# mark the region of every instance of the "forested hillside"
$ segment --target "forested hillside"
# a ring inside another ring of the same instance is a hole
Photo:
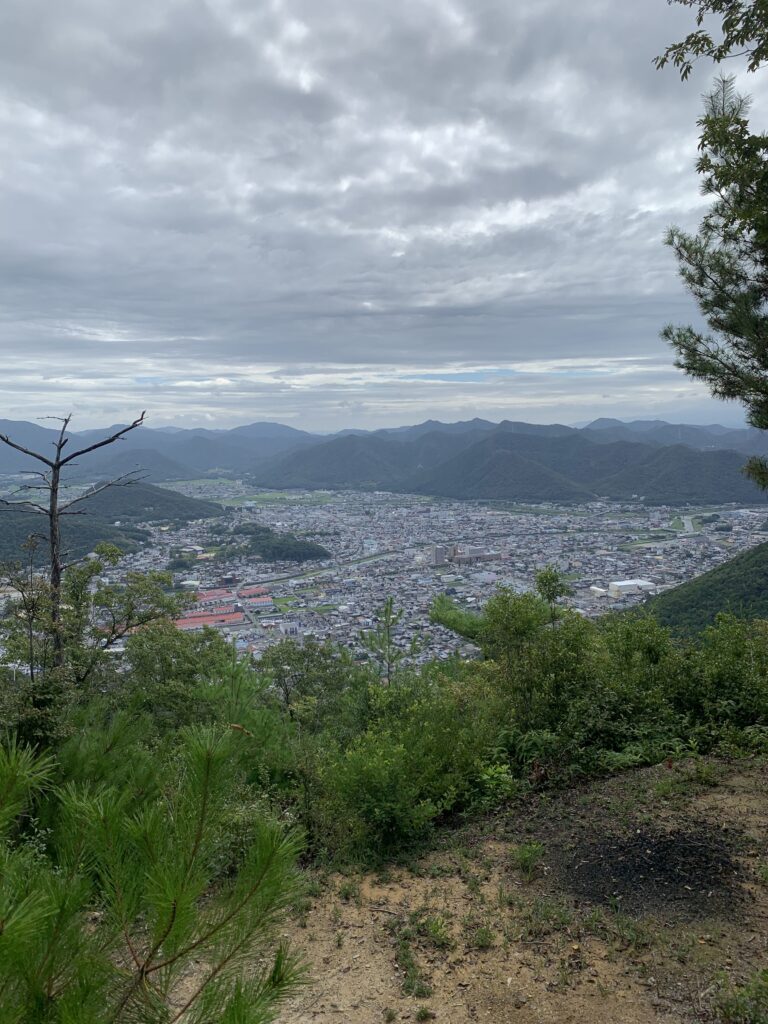
[[[80,506],[90,515],[106,520],[111,519],[130,522],[169,521],[180,523],[223,515],[223,508],[215,502],[188,497],[169,488],[159,487],[143,482],[137,482],[124,486],[110,487],[83,501]]]
[[[111,543],[127,553],[136,550],[148,537],[147,532],[128,523],[119,527],[99,516],[87,517],[69,517],[65,522],[62,531],[63,545],[73,558],[79,558],[91,551],[100,543]],[[39,546],[43,552],[47,546],[46,521],[42,516],[33,516],[20,511],[8,509],[0,512],[0,561],[14,561],[24,557],[22,547],[31,535],[36,535]]]
[[[439,430],[409,434],[344,435],[264,462],[253,474],[253,481],[260,486],[275,487],[384,489],[457,498],[580,502],[600,498],[645,500],[648,504],[764,503],[768,497],[742,473],[745,457],[737,452],[724,450],[705,451],[683,445],[665,446],[644,442],[640,433],[627,440],[605,440],[604,431],[580,431],[557,425],[545,427],[504,422],[494,429],[474,428],[458,432]]]
[[[650,600],[646,606],[657,619],[677,632],[694,635],[713,623],[719,612],[732,613],[746,619],[768,619],[768,543],[759,545],[698,577]]]
[[[129,485],[108,488],[77,505],[86,514],[64,518],[62,528],[63,544],[72,557],[79,557],[93,550],[98,543],[105,542],[111,543],[126,551],[135,550],[147,537],[146,532],[134,525],[139,523],[168,521],[179,524],[224,514],[222,507],[215,503],[191,498],[174,491],[145,483],[138,482]],[[41,515],[32,515],[13,508],[0,510],[0,560],[14,560],[20,557],[22,545],[32,533],[39,535],[44,549],[46,542],[47,519]]]
[[[266,526],[254,523],[242,523],[228,529],[221,535],[223,557],[229,557],[240,554],[268,561],[288,561],[300,563],[329,558],[331,554],[322,545],[285,531],[276,531]]]

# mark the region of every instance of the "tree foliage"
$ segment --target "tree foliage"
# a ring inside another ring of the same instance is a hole
[[[557,621],[557,601],[572,594],[572,589],[561,572],[554,565],[548,565],[535,573],[535,582],[536,590],[540,597],[547,602],[550,607],[552,626]]]
[[[0,579],[15,592],[0,623],[0,637],[4,651],[3,660],[21,669],[23,681],[18,693],[18,702],[24,709],[24,720],[17,723],[21,734],[31,742],[47,744],[62,730],[64,705],[108,663],[115,645],[150,623],[178,615],[182,600],[168,591],[172,579],[166,574],[130,572],[120,585],[103,582],[103,573],[118,562],[120,551],[108,545],[101,545],[94,556],[65,568],[59,585],[58,608],[49,578],[35,571],[31,549],[28,561],[0,567]]]
[[[275,1006],[296,986],[300,976],[297,963],[282,944],[269,954],[276,926],[298,887],[293,865],[299,848],[297,836],[265,821],[259,824],[233,878],[220,877],[222,843],[226,840],[226,811],[233,782],[232,736],[212,727],[197,727],[182,734],[176,759],[160,767],[159,777],[149,793],[134,785],[87,784],[52,785],[52,761],[12,742],[0,750],[0,791],[3,795],[0,840],[0,961],[3,967],[0,989],[0,1018],[9,1024],[45,1024],[54,1021],[88,1024],[201,1024],[212,1019],[260,1024],[273,1019]],[[45,852],[25,837],[21,814],[43,791],[48,812],[56,823],[51,849]],[[259,971],[255,962],[267,953],[266,966]]]
[[[697,302],[711,333],[704,333],[691,326],[666,326],[662,335],[677,352],[676,364],[692,377],[704,381],[717,398],[740,400],[745,406],[749,423],[759,429],[768,429],[768,198],[768,136],[751,134],[748,119],[749,101],[736,93],[732,78],[719,78],[705,101],[705,112],[699,123],[701,130],[700,153],[697,169],[702,178],[702,191],[714,200],[695,236],[673,226],[666,239],[675,254],[682,279]],[[768,464],[756,457],[748,463],[747,472],[760,486],[768,486]]]
[[[671,4],[676,4],[693,9],[695,13],[696,29],[679,42],[671,44],[655,61],[656,67],[661,68],[670,63],[678,70],[683,81],[688,78],[692,70],[694,61],[700,57],[708,57],[718,63],[735,56],[746,56],[748,60],[748,71],[755,72],[768,58],[768,6],[764,0],[667,0]],[[715,37],[704,25],[711,20],[720,20],[720,38]]]
[[[399,645],[397,639],[397,628],[402,618],[403,609],[395,609],[393,597],[388,596],[377,613],[375,626],[372,630],[361,631],[360,641],[365,650],[369,652],[383,681],[390,684],[397,668],[409,655],[413,655],[417,649],[415,641],[405,648]]]

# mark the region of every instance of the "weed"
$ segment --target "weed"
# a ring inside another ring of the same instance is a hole
[[[323,890],[323,886],[320,880],[317,878],[306,875],[304,877],[303,889],[306,897],[316,897],[320,895]]]
[[[475,930],[469,938],[469,945],[474,948],[480,950],[486,950],[491,948],[494,943],[494,933],[491,928],[486,925],[482,925]]]
[[[653,794],[661,799],[669,799],[679,794],[680,790],[680,781],[678,777],[670,774],[664,777],[653,786]]]
[[[624,948],[639,949],[646,948],[652,944],[652,936],[638,921],[628,915],[623,913],[615,906],[608,912],[600,908],[594,908],[584,920],[585,930],[605,940],[611,940],[618,943]]]
[[[414,937],[414,930],[406,925],[401,920],[390,926],[394,936],[396,945],[395,952],[396,961],[404,974],[403,987],[404,994],[422,998],[430,996],[432,992],[431,988],[422,975],[414,955],[411,943]]]
[[[452,867],[435,863],[430,865],[426,870],[427,877],[435,879],[451,876],[454,872]]]
[[[768,861],[764,861],[757,866],[756,871],[758,880],[762,885],[768,886]]]
[[[515,906],[517,902],[515,892],[502,884],[500,884],[497,893],[498,906],[502,908]]]
[[[361,893],[359,882],[352,880],[348,880],[341,884],[339,888],[339,897],[346,902],[353,901],[359,905]]]
[[[547,897],[541,897],[536,899],[522,910],[521,916],[519,938],[529,940],[542,937],[551,933],[567,929],[573,922],[573,913],[570,907],[563,903]]]
[[[718,1021],[722,1024],[768,1024],[768,968],[755,975],[747,984],[737,987],[726,987],[717,997],[715,1007]]]
[[[384,1009],[383,1013],[384,1021],[388,1024],[392,1024],[397,1018],[397,1011],[389,1007]]]
[[[531,841],[520,845],[512,850],[511,855],[511,859],[513,864],[523,875],[529,883],[532,879],[538,865],[544,854],[544,845],[536,841]]]
[[[415,927],[416,933],[421,937],[429,941],[431,945],[438,949],[450,949],[454,946],[446,921],[442,916],[424,917],[419,918],[418,914],[411,917]]]
[[[721,772],[714,764],[704,761],[697,761],[694,766],[693,779],[698,786],[709,787],[717,787],[720,783]]]
[[[691,769],[680,772],[672,771],[654,785],[653,791],[656,796],[665,799],[681,798],[693,794],[699,789],[719,786],[719,773],[713,764],[703,761],[696,761]]]
[[[463,879],[468,891],[473,895],[478,897],[481,893],[481,879],[476,874],[467,874]]]
[[[436,1015],[433,1011],[429,1010],[427,1007],[422,1006],[418,1010],[416,1014],[416,1021],[422,1022],[430,1020],[435,1019]]]

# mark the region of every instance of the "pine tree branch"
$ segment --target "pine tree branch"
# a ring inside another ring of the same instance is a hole
[[[204,933],[186,947],[164,961],[152,966],[147,973],[156,971],[172,965],[206,944],[238,915],[248,904],[253,898],[261,887],[277,855],[276,849],[273,849],[264,866],[253,883],[239,902],[234,905],[230,910]]]

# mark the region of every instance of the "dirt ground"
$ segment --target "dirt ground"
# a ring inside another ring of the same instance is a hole
[[[309,964],[311,982],[280,1016],[281,1024],[378,1024],[383,1021],[492,1022],[502,1024],[641,1024],[717,1020],[713,1007],[723,986],[740,983],[768,963],[768,771],[764,763],[702,760],[647,769],[556,794],[541,794],[478,825],[443,836],[432,853],[411,864],[370,875],[335,875],[318,881],[318,893],[300,910],[289,938]]]

